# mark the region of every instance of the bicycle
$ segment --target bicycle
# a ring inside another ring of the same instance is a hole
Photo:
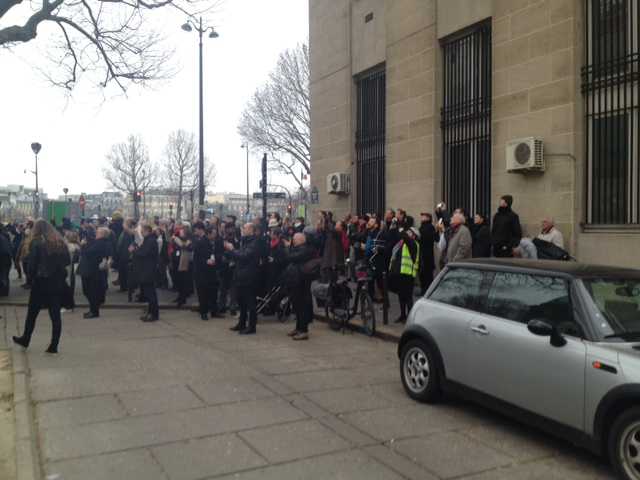
[[[376,329],[376,319],[373,300],[369,294],[368,285],[372,278],[373,266],[363,262],[355,266],[355,276],[356,288],[355,297],[349,283],[349,278],[339,275],[338,269],[331,269],[329,277],[329,283],[326,287],[326,292],[317,293],[316,298],[325,298],[325,314],[332,328],[340,330],[344,333],[351,319],[358,315],[358,307],[360,307],[360,315],[362,322],[361,330],[369,336],[374,336]],[[350,270],[350,261],[347,259],[346,270]]]
[[[373,300],[369,292],[368,285],[373,279],[374,267],[372,262],[363,262],[355,266],[356,291],[350,318],[353,318],[356,314],[360,305],[360,317],[362,321],[362,328],[365,334],[372,336],[375,334],[376,326],[376,321],[375,310],[373,304]]]

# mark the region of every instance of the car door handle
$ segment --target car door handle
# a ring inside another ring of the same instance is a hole
[[[486,327],[487,326],[481,325],[470,328],[472,331],[481,335],[489,335],[489,332]]]

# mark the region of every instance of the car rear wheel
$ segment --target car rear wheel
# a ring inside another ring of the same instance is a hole
[[[425,341],[416,339],[407,342],[402,351],[400,366],[401,376],[404,387],[408,395],[413,399],[424,402],[435,402],[441,398],[441,393],[439,373],[435,355],[433,351]]]
[[[635,407],[627,410],[617,417],[611,429],[608,441],[608,445],[609,457],[614,467],[621,478],[629,480],[640,480],[640,407]]]

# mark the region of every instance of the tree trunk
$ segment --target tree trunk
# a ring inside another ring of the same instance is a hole
[[[134,218],[137,222],[138,221],[140,216],[139,213],[139,204],[137,200],[137,195],[134,200]]]
[[[177,203],[176,218],[177,220],[181,220],[182,209],[183,191],[183,178],[181,174],[180,177],[178,189],[178,198]]]

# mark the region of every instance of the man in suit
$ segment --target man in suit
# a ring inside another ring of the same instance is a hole
[[[214,249],[214,244],[210,239],[213,229],[207,229],[202,222],[196,222],[194,226],[193,258],[194,266],[194,276],[196,291],[199,303],[199,311],[201,320],[208,320],[210,312],[212,317],[217,315],[217,293],[218,289],[217,266],[217,262],[218,258]]]
[[[107,233],[102,229],[98,229],[97,233],[93,227],[87,229],[86,234],[86,238],[82,240],[81,245],[80,261],[78,269],[80,276],[81,274],[83,291],[89,303],[89,312],[84,313],[84,318],[95,318],[99,317],[99,308],[104,296],[103,283],[103,275],[100,269],[100,265],[103,259],[108,256]]]
[[[257,321],[256,304],[256,281],[258,273],[260,257],[260,248],[255,233],[255,226],[251,223],[246,223],[242,230],[241,248],[237,249],[231,242],[224,242],[225,255],[235,263],[234,285],[237,290],[237,297],[240,308],[240,315],[238,323],[230,329],[244,335],[255,334]]]
[[[129,247],[129,251],[133,254],[133,261],[135,274],[141,288],[142,294],[148,303],[147,313],[141,317],[141,321],[150,322],[159,320],[159,309],[156,288],[155,289],[156,268],[158,260],[158,249],[157,238],[153,233],[153,228],[149,225],[143,225],[142,230],[143,240],[140,246],[134,243]]]

